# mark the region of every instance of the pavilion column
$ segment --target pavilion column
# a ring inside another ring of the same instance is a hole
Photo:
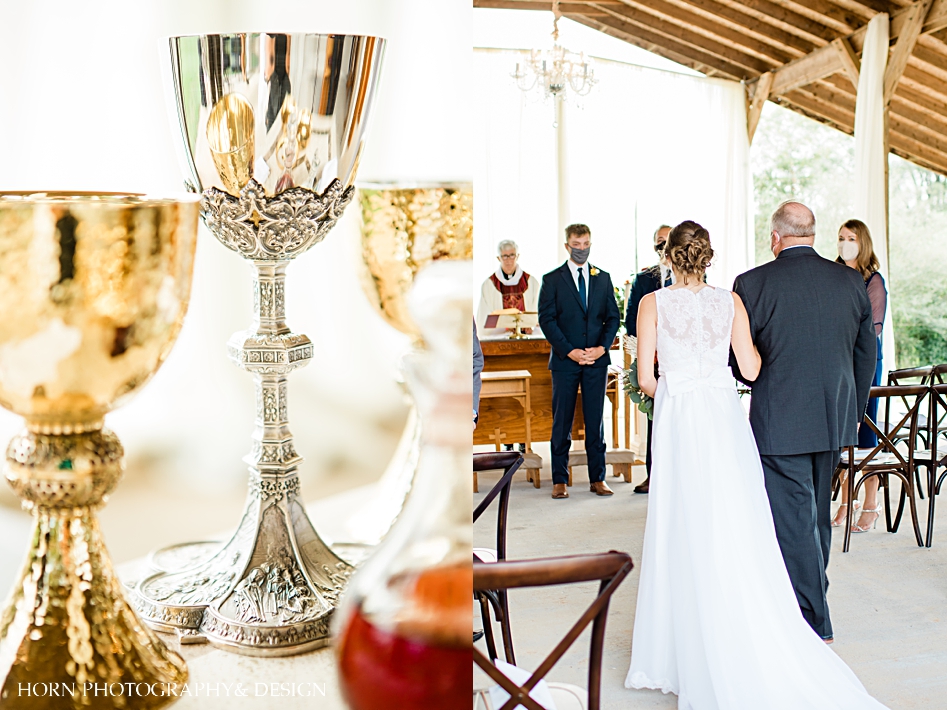
[[[565,229],[570,223],[570,206],[568,160],[568,150],[566,132],[566,108],[564,100],[558,96],[554,96],[553,100],[555,113],[556,145],[557,187],[558,209],[558,232],[556,239],[558,246],[557,252],[561,261],[568,259],[568,254],[564,248],[565,236]]]
[[[889,43],[889,16],[882,12],[868,23],[858,76],[855,122],[855,217],[865,222],[871,231],[875,252],[879,258],[881,273],[889,285],[888,192],[888,106],[885,94],[885,84]],[[895,369],[894,333],[891,324],[891,301],[889,297],[884,329],[883,352],[886,369]]]

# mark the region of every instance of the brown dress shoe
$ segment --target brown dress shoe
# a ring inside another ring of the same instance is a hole
[[[649,493],[650,476],[644,482],[634,487],[634,492],[636,493],[645,494]]]
[[[564,499],[569,497],[566,484],[554,484],[551,497],[554,499]]]
[[[613,495],[613,492],[607,485],[604,481],[599,481],[590,483],[590,491],[594,493],[599,496],[609,496]]]

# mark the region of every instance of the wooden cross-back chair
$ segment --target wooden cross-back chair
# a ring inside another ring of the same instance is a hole
[[[947,447],[940,443],[940,423],[947,415],[947,384],[931,384],[929,398],[929,432],[930,448],[916,453],[915,461],[917,466],[923,466],[927,469],[929,498],[928,505],[928,521],[926,535],[926,546],[931,548],[933,535],[934,519],[936,497],[940,492],[944,479],[947,475]],[[945,468],[944,472],[938,477],[937,473],[939,468]]]
[[[506,560],[508,513],[511,484],[514,475],[524,461],[524,457],[518,452],[504,452],[473,453],[473,468],[475,473],[490,470],[502,469],[503,473],[500,479],[484,497],[473,511],[473,520],[475,524],[491,504],[498,498],[496,548],[491,550],[486,548],[473,548],[474,562],[489,563]],[[490,617],[489,608],[493,606],[497,619],[500,623],[506,659],[510,664],[515,662],[509,619],[509,607],[505,590],[483,590],[475,595],[480,605],[483,624],[483,631],[491,657],[497,657],[495,641]]]
[[[873,476],[878,477],[884,490],[886,530],[897,533],[906,501],[908,503],[918,547],[924,545],[917,517],[915,480],[916,474],[914,457],[918,431],[918,414],[930,387],[923,385],[896,386],[872,387],[869,395],[884,401],[885,420],[876,423],[866,416],[862,426],[869,426],[878,438],[878,444],[872,449],[858,449],[850,446],[844,451],[836,471],[837,479],[847,471],[848,500],[853,501],[864,483]],[[890,506],[889,478],[892,474],[901,480],[901,493],[897,514],[892,522]],[[848,552],[852,532],[853,508],[849,505],[846,516],[843,552]],[[902,416],[890,417],[891,401],[894,397],[906,403],[907,410]],[[894,436],[904,428],[908,427],[908,434],[902,441],[902,445],[906,444],[906,453],[900,450]]]
[[[887,380],[888,386],[924,385],[929,385],[933,380],[935,367],[931,366],[924,366],[890,371]],[[917,435],[920,439],[920,448],[929,447],[930,443],[927,433],[927,413],[921,410],[918,415],[918,430]],[[906,424],[901,430],[892,433],[890,437],[895,444],[906,440],[909,434],[909,429]],[[918,497],[923,500],[925,496],[925,492],[922,486],[918,471],[916,470],[915,481]],[[879,418],[878,425],[884,429],[884,424],[889,418],[890,412],[886,409],[884,416]],[[907,403],[902,397],[901,403],[907,409]],[[913,445],[919,446],[916,440]],[[886,403],[890,406],[890,400]]]
[[[588,672],[588,687],[585,694],[587,710],[600,710],[603,649],[608,608],[611,597],[633,568],[632,559],[625,553],[612,551],[607,553],[502,562],[491,564],[474,563],[474,591],[486,590],[522,588],[600,581],[598,596],[524,684],[518,685],[508,678],[478,649],[474,648],[474,662],[496,683],[509,693],[510,697],[504,705],[492,710],[510,710],[521,707],[531,710],[546,710],[528,695],[561,658],[591,622],[592,628]],[[574,686],[568,686],[571,697],[576,697]],[[565,684],[554,684],[566,690]]]

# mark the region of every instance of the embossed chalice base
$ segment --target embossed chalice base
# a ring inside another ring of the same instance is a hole
[[[156,708],[170,704],[170,684],[182,685],[187,679],[187,670],[180,656],[167,648],[138,617],[126,601],[103,541],[94,510],[120,479],[123,469],[123,450],[116,436],[96,423],[91,431],[66,435],[49,435],[27,430],[13,438],[7,451],[5,478],[33,512],[32,548],[0,619],[0,678],[4,678],[0,703],[5,708],[115,708],[121,702],[114,692],[93,692],[94,686],[120,688],[125,707]],[[63,695],[49,696],[51,686]]]
[[[250,454],[244,459],[249,465],[249,491],[243,517],[232,537],[211,555],[184,569],[168,570],[175,559],[193,561],[195,551],[181,545],[154,555],[165,568],[140,579],[136,585],[137,608],[144,618],[158,629],[178,631],[184,643],[205,640],[240,653],[273,656],[296,654],[328,644],[330,618],[353,568],[322,541],[303,508],[299,495],[298,467],[302,460],[295,451],[288,421],[288,374],[312,360],[313,348],[308,336],[292,333],[285,321],[285,277],[289,261],[323,239],[355,193],[335,179],[321,195],[305,188],[292,188],[270,198],[253,179],[235,197],[211,187],[202,196],[202,215],[207,226],[224,245],[251,261],[254,271],[254,321],[251,329],[237,333],[228,341],[229,358],[239,367],[253,374],[256,387],[256,421]],[[198,558],[207,543],[195,543]]]

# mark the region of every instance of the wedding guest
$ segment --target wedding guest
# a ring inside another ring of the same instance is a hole
[[[882,374],[882,332],[887,302],[887,293],[884,279],[879,271],[880,263],[873,249],[872,239],[867,224],[853,218],[842,225],[838,235],[838,262],[857,270],[863,277],[872,308],[872,317],[877,343],[877,354],[876,367],[872,386],[879,386]],[[882,511],[877,495],[879,484],[879,477],[872,477],[865,482],[865,501],[858,520],[852,527],[852,532],[859,533],[867,532],[877,521]],[[877,435],[863,422],[858,433],[858,448],[873,449],[877,444]],[[833,522],[833,527],[844,525],[848,505],[847,490],[843,485],[841,502]],[[871,397],[868,404],[866,416],[877,422],[878,400]],[[853,504],[858,509],[858,500]]]
[[[548,367],[551,372],[553,420],[551,443],[553,486],[552,498],[556,499],[569,498],[567,489],[569,453],[578,390],[581,384],[588,472],[591,492],[603,497],[613,493],[605,482],[605,443],[603,413],[610,348],[621,323],[610,274],[587,263],[591,247],[590,229],[582,223],[567,226],[565,247],[570,257],[566,263],[544,275],[539,298],[539,323],[551,347]]]
[[[499,267],[482,283],[481,294],[476,321],[481,337],[506,334],[507,328],[485,328],[484,324],[487,317],[491,312],[502,309],[515,308],[522,312],[536,312],[539,293],[539,284],[537,279],[524,271],[518,263],[519,254],[516,242],[511,240],[503,240],[498,243],[498,255]],[[531,334],[532,328],[523,328],[522,332]]]
[[[625,320],[626,334],[637,337],[637,319],[640,302],[647,295],[672,284],[672,273],[667,263],[665,252],[666,243],[671,230],[670,225],[662,225],[653,233],[654,248],[660,262],[653,266],[643,268],[635,277],[628,298]],[[646,463],[647,479],[633,489],[635,493],[647,494],[649,490],[652,461],[651,447],[652,435],[652,422],[649,418],[647,426]]]
[[[477,334],[476,323],[473,323],[473,379],[472,383],[473,387],[473,428],[476,429],[479,415],[479,403],[482,384],[481,379],[481,374],[484,367],[484,358],[482,350]]]

